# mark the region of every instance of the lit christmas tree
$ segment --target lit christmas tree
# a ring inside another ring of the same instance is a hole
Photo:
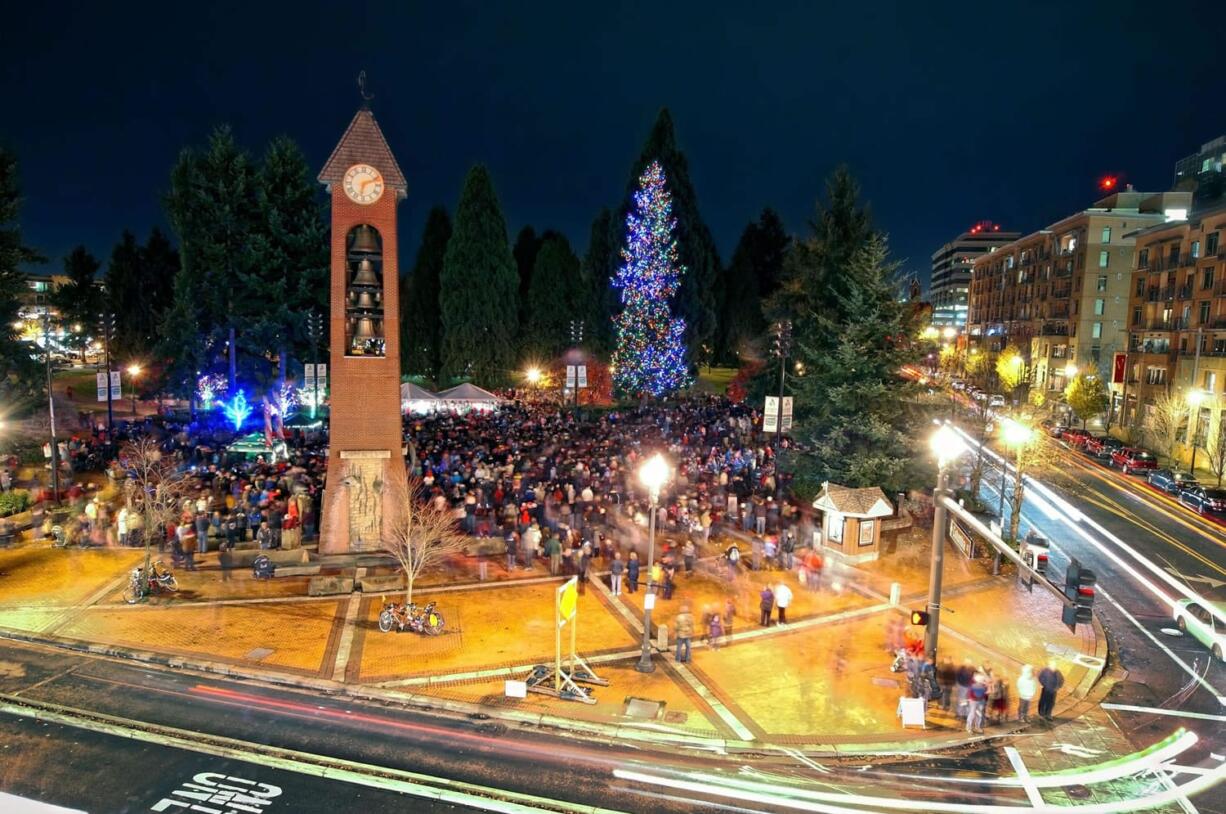
[[[621,289],[622,310],[614,319],[617,341],[612,361],[615,385],[619,391],[633,395],[663,396],[687,385],[689,381],[683,337],[685,327],[682,319],[673,317],[669,302],[677,291],[684,268],[679,265],[671,196],[666,188],[664,173],[659,163],[653,161],[640,177],[632,208],[627,217],[627,239],[621,253],[623,263],[612,278],[612,285]]]

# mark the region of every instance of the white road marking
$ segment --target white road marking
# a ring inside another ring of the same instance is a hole
[[[1198,575],[1192,575],[1181,573],[1177,568],[1168,565],[1163,569],[1174,576],[1187,582],[1202,582],[1208,584],[1211,589],[1216,589],[1226,585],[1226,581]]]
[[[1016,748],[1005,746],[1004,751],[1023,787],[1031,804],[1037,807],[1042,807],[1044,803],[1043,797],[1031,780],[1029,772]]]
[[[1226,722],[1226,716],[1216,715],[1186,711],[1108,703],[1102,703],[1100,708],[1111,710],[1129,711],[1159,715],[1173,716],[1215,721]]]

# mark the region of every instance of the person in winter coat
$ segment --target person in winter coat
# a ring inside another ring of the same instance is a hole
[[[786,613],[792,599],[792,592],[789,586],[785,582],[781,582],[775,587],[774,594],[775,603],[778,609],[778,623],[785,626],[787,622]]]
[[[640,570],[640,563],[636,551],[631,551],[629,557],[626,568],[627,589],[629,593],[636,593]]]
[[[1016,684],[1016,689],[1018,697],[1018,705],[1017,712],[1019,721],[1029,722],[1029,713],[1031,702],[1038,689],[1038,685],[1033,673],[1033,667],[1028,664],[1023,666]]]
[[[950,711],[952,704],[952,698],[954,690],[956,670],[952,660],[948,657],[944,657],[937,669],[937,680],[942,692],[941,701],[941,708],[945,711]]]
[[[966,732],[971,733],[983,733],[984,715],[987,701],[988,689],[988,677],[984,674],[976,671],[967,696],[968,712],[966,719]]]
[[[610,565],[610,572],[611,590],[614,596],[620,596],[621,592],[623,576],[625,572],[626,568],[625,564],[622,560],[620,552],[615,552],[613,556],[613,560]]]
[[[767,584],[760,593],[760,625],[764,627],[771,625],[771,618],[775,600],[774,592],[771,587]]]
[[[184,532],[181,537],[180,542],[181,547],[185,560],[185,566],[186,570],[191,571],[197,570],[194,560],[198,545],[198,539],[194,527],[188,524],[184,524],[181,528]]]
[[[1038,704],[1038,712],[1041,717],[1050,722],[1052,718],[1057,691],[1064,685],[1064,678],[1061,672],[1057,669],[1053,660],[1039,673],[1038,682],[1041,688],[1040,697]]]
[[[969,711],[968,698],[969,692],[975,673],[973,669],[971,660],[968,658],[955,670],[956,714],[959,718],[967,718]]]
[[[693,573],[696,556],[696,547],[692,540],[687,539],[683,547],[682,552],[685,572],[687,576]]]
[[[690,661],[692,639],[694,632],[694,620],[693,615],[688,605],[683,605],[680,613],[678,613],[674,621],[676,640],[676,661],[683,663]]]

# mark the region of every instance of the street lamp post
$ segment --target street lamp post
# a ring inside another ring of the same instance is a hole
[[[649,524],[649,545],[647,562],[648,572],[647,586],[644,601],[644,616],[641,655],[635,669],[643,673],[652,673],[654,669],[650,648],[651,622],[652,607],[654,603],[654,586],[651,581],[651,573],[654,563],[654,542],[660,490],[669,477],[669,466],[661,455],[657,453],[650,458],[639,468],[639,481],[648,489],[650,497]]]
[[[930,663],[935,663],[938,642],[945,542],[948,513],[941,499],[951,495],[947,466],[954,461],[966,450],[966,446],[958,434],[953,431],[948,424],[943,424],[932,437],[931,445],[938,458],[938,480],[934,496],[934,513],[929,591],[927,610],[929,617],[925,637],[925,653]]]
[[[1033,441],[1035,433],[1033,428],[1013,418],[1006,418],[1002,423],[1003,439],[1007,447],[1015,453],[1015,476],[1014,487],[1015,499],[1012,506],[1009,537],[1011,542],[1017,535],[1013,530],[1017,524],[1013,518],[1020,516],[1023,478],[1023,454],[1025,447]],[[1001,508],[1000,512],[1003,537],[1003,510],[1006,467],[1002,458]],[[999,574],[1002,556],[998,550],[993,560],[993,575]]]
[[[137,377],[143,372],[139,364],[132,364],[126,369],[131,379],[131,394],[133,419],[135,422],[137,408],[136,403],[137,398],[136,383]]]
[[[1189,407],[1189,427],[1186,441],[1191,447],[1192,451],[1190,467],[1190,472],[1194,477],[1196,464],[1199,417],[1199,409],[1205,398],[1205,393],[1197,388],[1189,392],[1187,396]]]
[[[53,490],[53,502],[58,504],[60,488],[58,468],[59,464],[53,392],[53,378],[51,358],[50,329],[50,311],[45,309],[43,315],[44,342],[45,348],[45,367],[50,429],[50,460]]]

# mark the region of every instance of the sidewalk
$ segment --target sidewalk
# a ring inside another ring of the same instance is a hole
[[[731,581],[708,558],[693,575],[680,574],[672,599],[656,598],[652,639],[661,625],[671,630],[682,603],[690,603],[699,628],[704,607],[737,606],[733,634],[715,649],[697,629],[691,663],[679,665],[671,652],[655,652],[653,674],[636,672],[642,636],[643,591],[614,598],[604,577],[593,579],[578,605],[577,647],[596,673],[612,683],[594,689],[595,704],[587,705],[530,693],[526,699],[505,698],[503,682],[554,660],[554,594],[563,578],[550,579],[546,567],[507,572],[500,556],[486,559],[485,582],[480,582],[478,558],[460,558],[418,585],[416,601],[436,601],[448,624],[441,637],[379,632],[376,619],[386,597],[359,593],[307,599],[305,576],[255,581],[248,569],[234,569],[225,581],[211,552],[199,572],[178,572],[181,593],[128,607],[119,598],[128,570],[144,556],[141,550],[75,551],[28,547],[0,551],[0,634],[269,681],[465,711],[611,737],[696,739],[730,748],[773,744],[840,755],[932,748],[979,740],[933,703],[926,728],[903,730],[895,713],[905,676],[890,672],[885,643],[887,621],[923,604],[929,562],[926,544],[917,539],[881,561],[852,568],[829,563],[821,591],[805,590],[790,571],[742,571]],[[1013,683],[1023,661],[1039,667],[1052,658],[1064,673],[1067,687],[1056,708],[1058,717],[1083,697],[1101,672],[1106,642],[1090,628],[1073,635],[1060,623],[1058,602],[1041,591],[1030,594],[1010,577],[993,578],[978,564],[967,562],[951,547],[946,556],[946,613],[942,615],[941,655],[1001,670]],[[794,593],[787,626],[758,625],[758,590],[784,581]],[[890,584],[902,586],[901,606],[889,606]],[[1013,730],[1008,725],[988,728],[988,737]],[[714,541],[703,554],[720,550]]]

